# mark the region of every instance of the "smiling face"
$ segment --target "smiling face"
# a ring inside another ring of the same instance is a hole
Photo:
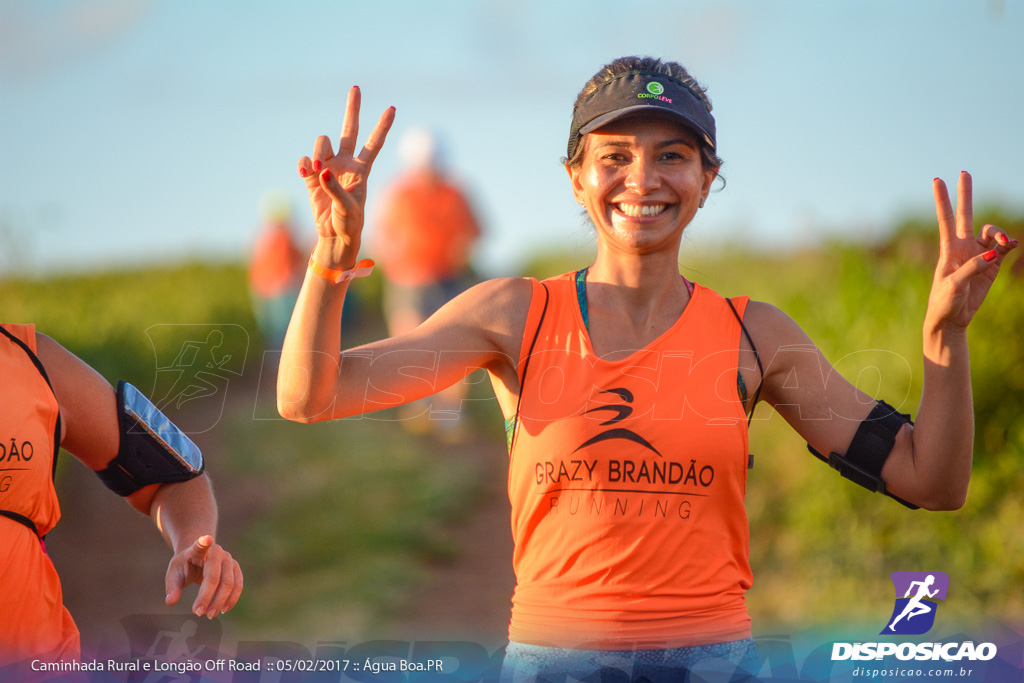
[[[579,166],[567,168],[575,196],[583,205],[597,228],[600,240],[604,246],[641,254],[664,249],[678,249],[683,229],[690,223],[717,174],[717,169],[704,169],[696,136],[687,128],[671,119],[658,117],[628,117],[613,122],[587,135],[583,157]]]

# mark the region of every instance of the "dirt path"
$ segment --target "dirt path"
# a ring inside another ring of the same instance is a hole
[[[506,487],[506,456],[503,444],[489,440],[476,440],[458,448],[453,455],[483,462],[483,493],[475,515],[457,530],[462,543],[460,554],[454,562],[435,569],[432,580],[419,591],[406,616],[396,624],[397,635],[406,639],[429,637],[440,640],[461,640],[479,643],[492,650],[506,643],[512,592],[515,582],[511,564],[513,547],[510,525],[510,507]]]
[[[61,466],[58,488],[64,518],[48,538],[48,548],[63,582],[65,602],[82,631],[83,653],[130,651],[122,621],[131,615],[187,614],[195,594],[194,587],[175,608],[164,605],[164,573],[171,554],[150,519],[134,511],[104,487],[84,466],[69,457]],[[476,515],[461,527],[462,551],[453,562],[432,568],[432,578],[413,597],[404,616],[392,626],[395,639],[469,640],[493,648],[504,644],[514,579],[511,569],[512,542],[509,527],[509,505],[505,489],[505,458],[501,442],[475,440],[454,449],[452,455],[484,462],[484,493]],[[207,470],[215,486],[221,521],[218,541],[233,552],[249,523],[258,515],[263,483],[255,479],[242,480],[228,473],[215,457],[207,457]],[[256,400],[255,387],[235,386],[228,398],[230,410],[251,410]],[[191,435],[207,455],[218,452],[218,429]],[[233,642],[230,616],[223,621],[225,642]],[[172,415],[188,431],[189,415]],[[257,594],[259,586],[246,585],[247,597]],[[238,557],[243,566],[259,558]]]
[[[194,586],[185,593],[178,605],[170,607],[164,604],[164,579],[171,552],[151,519],[137,512],[103,486],[93,473],[63,452],[57,486],[63,518],[47,539],[47,548],[61,578],[65,603],[75,619],[82,634],[83,655],[104,651],[124,653],[129,650],[122,619],[132,615],[188,614],[196,593]],[[256,509],[251,502],[258,499],[259,482],[228,476],[222,463],[209,455],[218,452],[217,429],[189,435],[206,455],[207,472],[214,483],[218,501],[220,521],[217,541],[232,550]],[[171,418],[188,432],[192,416],[182,412]],[[231,401],[247,403],[251,400],[238,391]]]

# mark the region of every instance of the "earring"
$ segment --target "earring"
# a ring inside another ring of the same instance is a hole
[[[702,197],[699,203],[699,208],[703,208],[705,203],[705,199],[706,198]]]

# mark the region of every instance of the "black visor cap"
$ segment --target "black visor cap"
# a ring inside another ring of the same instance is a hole
[[[583,102],[576,112],[572,124],[567,150],[567,159],[573,157],[582,135],[593,131],[615,120],[632,115],[655,114],[676,119],[697,133],[698,137],[714,151],[716,150],[716,132],[714,119],[702,100],[686,85],[667,75],[649,72],[629,72],[602,85]]]

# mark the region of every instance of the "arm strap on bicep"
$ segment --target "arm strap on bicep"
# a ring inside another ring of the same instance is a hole
[[[132,385],[121,380],[117,388],[117,412],[120,443],[118,453],[105,469],[95,472],[105,485],[120,496],[127,496],[150,484],[182,482],[200,476],[204,468],[201,451],[181,430]]]
[[[840,475],[869,490],[887,495],[910,509],[919,509],[915,505],[888,492],[884,481],[881,477],[881,471],[895,443],[896,436],[906,423],[913,424],[909,415],[900,413],[883,401],[878,401],[865,420],[861,422],[844,456],[832,451],[827,457],[808,444],[811,453],[838,471]]]

